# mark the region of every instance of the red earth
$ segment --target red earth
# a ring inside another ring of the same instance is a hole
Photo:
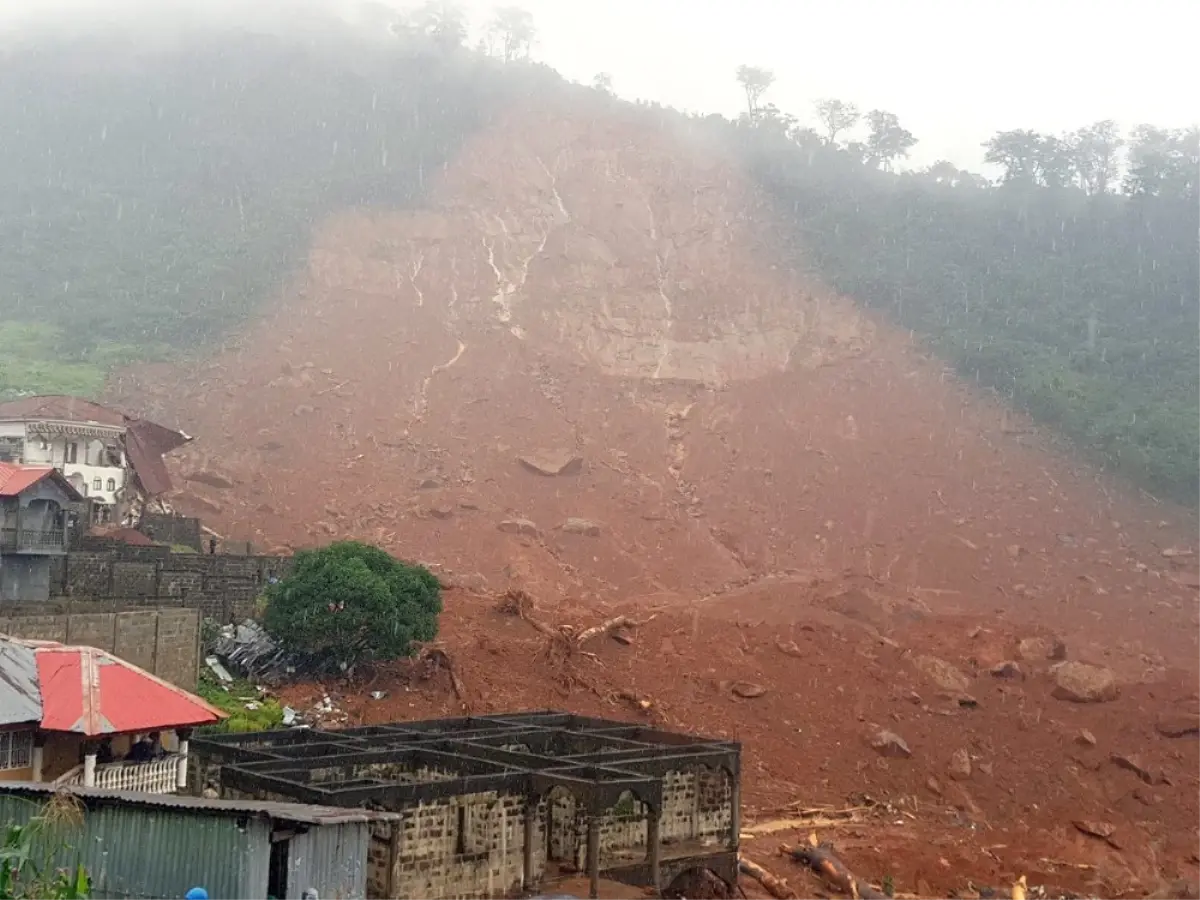
[[[350,723],[548,706],[655,722],[744,741],[746,854],[810,895],[820,888],[776,850],[817,830],[860,876],[921,896],[969,896],[987,886],[1007,894],[1018,875],[1050,892],[1106,896],[1197,895],[1200,742],[1159,733],[1160,717],[1197,717],[1198,590],[1195,516],[1113,482],[1071,457],[1024,419],[951,374],[910,339],[780,261],[769,207],[729,160],[645,110],[573,110],[566,102],[512,111],[448,165],[426,209],[388,213],[348,210],[316,228],[308,264],[234,344],[203,359],[124,371],[111,383],[111,400],[200,437],[175,455],[176,503],[227,537],[282,551],[354,537],[431,565],[448,586],[441,638],[465,687],[459,700],[444,675],[422,681],[398,665],[367,685],[298,685],[285,698],[305,710],[327,693]],[[644,622],[628,646],[598,637],[564,667],[546,658],[546,637],[496,604],[510,587],[528,591],[543,622],[583,626],[623,613]],[[1046,654],[1019,660],[1018,641],[1056,635],[1071,659],[1108,667],[1121,685],[1116,700],[1084,704],[1057,699]],[[816,806],[870,806],[845,822],[778,830],[762,824]],[[955,667],[975,705],[930,680],[928,655]],[[880,727],[902,736],[912,757],[886,758],[869,745]],[[1018,658],[1021,678],[996,678],[991,667]],[[216,472],[234,487],[220,490],[186,475]]]

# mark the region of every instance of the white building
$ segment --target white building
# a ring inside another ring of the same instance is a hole
[[[50,465],[58,468],[78,491],[93,502],[97,522],[119,522],[133,509],[140,509],[145,500],[170,490],[170,482],[161,456],[191,439],[185,435],[79,398],[55,395],[24,398],[0,404],[0,461],[31,465]]]

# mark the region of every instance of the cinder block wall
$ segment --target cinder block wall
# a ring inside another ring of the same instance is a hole
[[[196,688],[200,649],[200,615],[195,609],[167,608],[101,613],[77,613],[62,615],[25,615],[0,618],[0,633],[22,638],[91,646],[110,652],[172,683],[189,690]]]

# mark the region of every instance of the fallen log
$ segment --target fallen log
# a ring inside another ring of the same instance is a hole
[[[739,872],[755,880],[777,900],[795,900],[796,895],[788,885],[786,881],[772,874],[762,867],[739,854],[738,861]]]
[[[625,616],[618,616],[584,630],[574,638],[575,647],[579,647],[593,638],[602,634],[609,634],[619,628],[637,628],[641,624]]]
[[[869,883],[856,878],[834,853],[831,845],[826,843],[815,846],[783,848],[792,859],[806,866],[816,873],[827,885],[858,900],[885,900],[887,895],[873,887]]]
[[[443,648],[432,646],[426,646],[419,651],[418,659],[432,670],[440,669],[447,672],[451,682],[451,686],[456,699],[464,702],[465,696],[465,689],[457,673],[450,657]]]

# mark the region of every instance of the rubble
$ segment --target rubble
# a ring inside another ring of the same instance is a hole
[[[246,678],[270,684],[278,683],[296,672],[296,668],[288,654],[277,646],[274,640],[257,622],[248,619],[238,626],[228,625],[221,628],[210,650],[212,655]]]

